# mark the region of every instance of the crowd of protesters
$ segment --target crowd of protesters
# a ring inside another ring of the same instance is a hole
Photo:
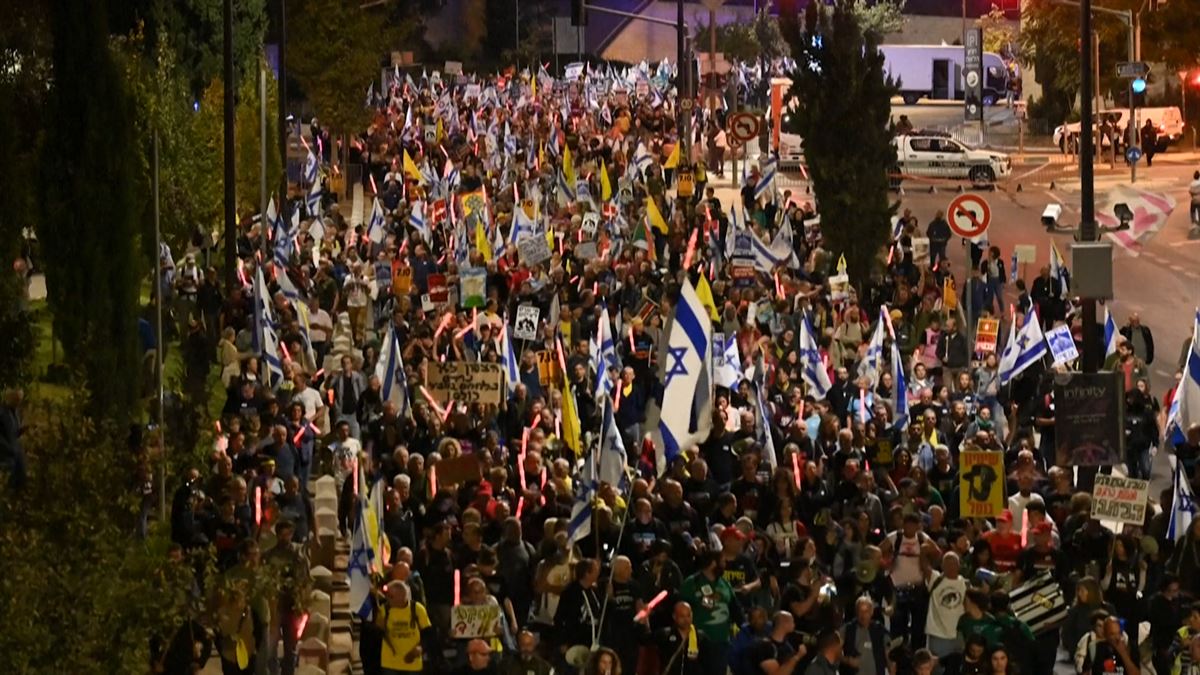
[[[1157,495],[1142,527],[1118,529],[1090,516],[1091,496],[1055,458],[1052,368],[1039,361],[1002,387],[998,370],[1008,324],[1035,306],[1043,323],[1080,322],[1058,278],[1010,279],[1000,249],[975,246],[973,271],[956,279],[945,252],[952,242],[940,213],[924,225],[906,211],[875,273],[836,294],[837,255],[823,248],[818,209],[782,190],[756,191],[763,169],[754,165],[739,199],[722,205],[705,176],[723,172],[723,114],[705,112],[680,142],[669,74],[635,68],[632,80],[611,71],[563,81],[511,72],[484,80],[399,76],[373,104],[374,122],[346,148],[382,212],[382,224],[331,193],[338,143],[314,123],[304,134],[319,167],[280,213],[281,231],[247,218],[239,244],[241,286],[226,294],[200,248],[171,269],[162,295],[175,303],[193,386],[203,391],[218,368],[225,399],[211,462],[191,472],[171,505],[175,554],[214,550],[218,617],[190,627],[189,635],[210,634],[225,673],[250,673],[266,664],[294,673],[296,634],[309,584],[307,548],[319,538],[312,483],[328,474],[339,484],[339,537],[360,528],[360,484],[382,490],[388,559],[380,561],[355,650],[367,675],[406,673],[610,674],[1053,673],[1057,667],[1091,674],[1188,673],[1200,660],[1200,525],[1175,538],[1167,534],[1172,491]],[[715,390],[710,434],[661,467],[646,410],[692,403],[660,401],[665,336],[684,283],[699,284],[710,286],[715,331],[735,337],[742,382]],[[1128,475],[1147,475],[1171,392],[1151,391],[1146,366],[1155,359],[1153,337],[1132,315],[1109,365],[1126,376]],[[517,347],[518,379],[497,405],[436,400],[426,387],[429,364],[462,361],[501,363],[506,338]],[[611,406],[628,458],[626,480],[597,489],[590,533],[570,536],[580,464]],[[962,514],[959,457],[965,449],[1003,452],[1005,511],[987,520]],[[726,255],[731,213],[763,243],[790,227],[793,258],[745,284]],[[1063,617],[1040,623],[1014,613],[1010,592],[1035,582],[1062,594]],[[555,239],[550,259],[530,267],[510,240],[518,208]],[[431,281],[456,289],[466,266],[486,270],[486,298],[476,310],[432,300]],[[889,321],[904,375],[902,389],[890,368],[863,369],[877,321]],[[495,606],[499,622],[484,635],[456,639],[449,621],[455,604]],[[971,316],[1001,319],[1000,345],[978,351],[961,309],[942,297],[951,278]],[[260,273],[270,289],[278,363],[263,351],[254,287]],[[609,318],[620,367],[597,366],[593,345],[602,317]],[[405,392],[385,394],[387,335],[402,353]],[[473,456],[479,472],[458,484],[437,480],[438,465]],[[539,308],[535,338],[513,341],[514,319],[520,305]],[[486,212],[465,235],[463,196],[483,190]],[[1200,428],[1175,450],[1190,477],[1200,456]],[[817,332],[819,363],[797,348],[805,320]],[[807,368],[823,369],[833,385],[815,394]],[[276,581],[268,598],[251,592],[270,569]],[[690,168],[694,193],[679,195],[675,178]],[[579,417],[581,439],[566,439],[568,413]],[[189,673],[190,651],[163,670]],[[649,221],[647,200],[664,217],[666,233]],[[922,236],[937,244],[926,259],[913,246]],[[601,228],[587,231],[590,213],[601,214]]]

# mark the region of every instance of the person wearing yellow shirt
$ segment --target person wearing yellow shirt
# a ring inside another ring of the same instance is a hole
[[[431,626],[425,607],[421,604],[411,600],[411,592],[408,584],[402,581],[391,581],[386,588],[387,601],[377,614],[376,622],[384,632],[381,661],[383,675],[394,675],[398,673],[424,673],[424,644],[430,644],[433,637]]]

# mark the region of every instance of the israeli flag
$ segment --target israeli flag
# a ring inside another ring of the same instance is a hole
[[[370,599],[372,588],[371,574],[376,565],[374,547],[367,533],[367,522],[368,516],[365,499],[359,497],[351,540],[351,549],[347,564],[347,574],[349,585],[349,610],[362,619],[368,619],[372,614]],[[349,480],[359,480],[357,474]]]
[[[507,242],[511,245],[515,245],[521,240],[527,237],[535,235],[539,228],[537,223],[527,215],[523,207],[518,204],[514,206],[514,212]]]
[[[501,348],[501,361],[504,367],[507,390],[510,397],[514,394],[517,386],[520,382],[520,374],[518,358],[513,346],[507,317],[504,322],[503,333],[500,346]]]
[[[1200,310],[1195,317],[1192,339],[1181,379],[1177,387],[1167,421],[1167,430],[1174,443],[1179,444],[1185,440],[1185,433],[1193,424],[1200,423]]]
[[[1050,277],[1059,281],[1059,292],[1057,297],[1066,297],[1069,291],[1070,285],[1070,274],[1060,252],[1052,240],[1050,254]]]
[[[510,157],[515,156],[518,150],[517,138],[511,131],[510,123],[506,120],[504,131],[504,145],[506,154]]]
[[[426,219],[425,209],[425,205],[424,201],[419,200],[412,203],[410,208],[409,219],[409,225],[416,229],[424,241],[428,244],[432,244],[432,238],[431,231]]]
[[[311,217],[321,217],[322,187],[320,181],[314,181],[309,191],[306,196],[305,202],[307,214]]]
[[[592,360],[596,373],[596,383],[594,396],[598,398],[612,393],[615,386],[609,376],[609,369],[621,369],[621,364],[617,354],[608,309],[604,306],[597,328],[596,339],[590,343]]]
[[[1105,351],[1105,358],[1110,357],[1117,352],[1117,345],[1119,334],[1114,320],[1108,307],[1106,305],[1105,310],[1104,337]]]
[[[1018,332],[1016,326],[1015,317],[1010,326],[1010,336],[1002,355],[999,366],[1000,384],[1004,386],[1030,366],[1044,356],[1047,350],[1044,336],[1035,309],[1031,307],[1024,320],[1024,324]]]
[[[317,183],[319,175],[319,160],[310,148],[308,151],[304,169],[304,178],[307,183]]]
[[[1182,462],[1175,460],[1172,508],[1168,525],[1167,538],[1175,542],[1186,536],[1191,527],[1191,523],[1195,515],[1195,498],[1189,481],[1183,470]]]
[[[724,336],[718,345],[722,350],[717,357],[717,364],[714,370],[715,385],[734,390],[740,383],[744,377],[736,332],[729,335]]]
[[[898,345],[894,340],[891,346],[891,370],[893,377],[893,395],[895,400],[894,407],[895,418],[893,427],[902,430],[906,429],[909,423],[909,405],[907,395],[907,387],[903,359]]]
[[[598,447],[598,455],[597,459],[598,467],[597,474],[599,481],[613,486],[623,493],[628,486],[629,480],[626,472],[627,458],[627,453],[618,427],[615,420],[612,398],[605,397],[602,412],[602,431]]]
[[[576,197],[575,186],[570,185],[566,178],[565,173],[560,170],[557,177],[558,196],[560,203],[567,203],[576,201]]]
[[[404,366],[399,338],[395,333],[390,321],[381,349],[381,356],[376,364],[375,373],[382,384],[381,397],[384,402],[392,402],[396,407],[397,412],[403,417],[409,417],[409,399],[408,384]]]
[[[264,381],[273,390],[281,383],[283,377],[282,362],[279,355],[279,344],[270,296],[262,269],[260,266],[256,273],[254,289],[255,307],[254,318],[255,322],[254,341],[254,350],[259,354],[266,369]]]
[[[634,153],[633,163],[640,177],[644,175],[645,170],[652,164],[653,160],[644,143],[640,141]]]
[[[384,226],[385,218],[382,203],[377,197],[373,200],[373,204],[367,230],[367,236],[373,243],[378,244],[382,243],[385,237],[385,231]]]
[[[800,327],[798,352],[803,365],[802,378],[806,384],[810,387],[815,398],[824,398],[832,386],[825,366],[821,359],[817,338],[814,328],[806,315]]]
[[[574,544],[588,536],[591,532],[591,524],[593,513],[593,501],[595,494],[595,473],[593,468],[590,480],[586,480],[582,475],[576,478],[576,493],[567,529],[569,543]]]
[[[754,196],[755,200],[761,199],[765,195],[769,194],[770,198],[769,201],[774,202],[776,194],[775,182],[778,169],[778,158],[772,155],[762,167],[762,171],[759,179],[755,186]]]
[[[773,471],[778,465],[771,428],[771,419],[770,410],[767,398],[765,375],[766,368],[764,363],[757,371],[761,375],[758,377],[756,399],[758,423],[756,427],[756,439],[762,448],[762,455]]]
[[[268,208],[268,221],[274,224],[275,231],[273,253],[273,262],[281,270],[287,267],[290,261],[290,257],[295,244],[294,238],[297,230],[284,227],[284,220],[274,215],[274,204],[273,199]]]
[[[880,315],[877,321],[875,329],[869,341],[864,359],[859,363],[857,371],[859,377],[867,377],[873,387],[877,384],[881,373],[885,334],[887,321],[884,315],[886,311],[886,305],[880,308]]]
[[[686,279],[668,333],[664,353],[661,397],[659,401],[659,420],[654,434],[661,437],[661,443],[655,442],[657,468],[660,475],[687,448],[706,439],[711,428],[712,394],[712,323],[691,282]]]

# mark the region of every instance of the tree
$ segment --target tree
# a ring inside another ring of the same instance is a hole
[[[180,67],[188,84],[188,91],[193,98],[199,95],[211,81],[223,73],[223,10],[224,0],[155,0],[152,9],[153,20],[149,37],[152,49],[162,37],[176,50]],[[258,65],[268,21],[267,0],[237,0],[233,5],[233,39],[235,82],[253,76]]]
[[[261,209],[260,202],[262,163],[260,105],[261,99],[257,78],[245,77],[238,88],[235,124],[237,186],[236,190],[238,206],[246,211],[256,213]],[[277,107],[278,95],[277,83],[273,77],[267,77],[267,165],[266,170],[268,195],[274,192],[275,187],[279,184],[283,169],[280,162]],[[223,162],[223,146],[219,159]],[[261,65],[267,67],[265,61]]]
[[[1200,63],[1200,41],[1196,40],[1200,32],[1200,0],[1172,0],[1162,5],[1157,11],[1144,13],[1143,41],[1144,59],[1165,62],[1172,76],[1176,70],[1193,67]]]
[[[851,278],[863,282],[879,261],[878,255],[890,234],[890,218],[898,205],[888,203],[888,172],[897,162],[889,128],[890,99],[896,92],[895,83],[886,77],[877,35],[863,30],[855,11],[856,0],[839,0],[830,8],[812,2],[805,11],[803,28],[793,18],[785,17],[781,26],[797,63],[791,92],[801,103],[791,118],[791,128],[801,136],[815,195],[821,206],[823,236],[833,255],[845,254]]]
[[[113,419],[127,419],[133,414],[140,366],[136,352],[138,284],[146,267],[135,254],[138,238],[135,193],[139,149],[136,145],[133,124],[134,111],[122,77],[110,52],[103,3],[98,0],[64,0],[50,4],[53,76],[44,116],[45,137],[41,151],[38,198],[41,214],[36,227],[42,246],[49,304],[54,316],[55,335],[61,340],[68,363],[81,365],[95,412],[112,414]]]
[[[879,0],[873,3],[869,3],[865,0],[861,0],[853,4],[853,10],[857,22],[863,32],[874,36],[878,41],[888,34],[902,32],[906,19],[903,13],[906,0]]]
[[[142,501],[138,488],[148,473],[148,457],[130,451],[124,442],[128,431],[114,422],[99,424],[79,414],[84,399],[28,405],[24,415],[29,424],[23,438],[30,474],[23,492],[10,492],[0,484],[0,554],[5,570],[0,576],[0,651],[3,655],[6,673],[147,673],[152,636],[175,627],[186,606],[191,568],[167,565],[165,537],[137,540]]]
[[[1011,22],[997,5],[992,4],[988,13],[976,20],[976,26],[982,29],[983,35],[984,51],[1003,54],[1016,47],[1017,39],[1017,31]]]
[[[358,4],[341,0],[299,0],[288,7],[293,11],[288,20],[291,25],[305,26],[307,32],[302,39],[290,41],[288,53],[288,71],[302,87],[320,120],[330,128],[341,133],[352,133],[366,127],[371,113],[363,105],[369,84],[378,79],[385,55],[394,48],[415,41],[415,30],[419,27],[414,21],[399,25],[384,21],[376,13],[358,8]]]
[[[790,49],[780,32],[778,20],[769,14],[769,7],[763,7],[751,22],[717,23],[717,50],[730,60],[750,60],[760,57],[771,59],[790,54]],[[697,28],[693,42],[698,51],[707,51],[711,43],[711,26],[701,22]]]

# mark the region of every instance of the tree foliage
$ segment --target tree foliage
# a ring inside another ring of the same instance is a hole
[[[717,25],[717,50],[730,60],[750,60],[760,57],[771,59],[789,55],[791,50],[780,32],[778,20],[769,13],[769,7],[763,7],[751,22],[735,22]],[[693,43],[698,50],[706,51],[711,43],[711,26],[705,23],[700,23],[697,28]]]
[[[362,106],[369,84],[378,79],[385,55],[413,41],[419,25],[414,21],[397,23],[386,21],[378,14],[342,0],[299,0],[289,4],[289,24],[306,27],[304,38],[289,41],[288,58],[288,71],[302,86],[322,123],[339,132],[353,132],[367,125],[370,113]]]
[[[888,126],[891,98],[897,90],[893,82],[886,78],[877,35],[863,30],[855,11],[855,0],[840,0],[828,9],[820,3],[811,3],[806,10],[802,27],[793,19],[785,19],[782,28],[797,63],[791,94],[799,100],[799,107],[791,117],[791,128],[801,136],[816,197],[821,205],[823,237],[832,254],[845,254],[851,279],[865,280],[878,261],[878,252],[888,239],[890,217],[897,206],[889,204],[887,172],[894,166],[896,158]]]
[[[878,41],[888,34],[902,32],[906,19],[903,13],[906,0],[879,0],[870,3],[865,0],[853,3],[853,12],[858,23],[864,33],[874,36]]]
[[[260,106],[262,101],[257,76],[244,78],[238,88],[235,118],[235,137],[237,202],[240,209],[256,213],[260,210],[260,199],[262,174]],[[277,108],[278,89],[276,80],[268,74],[266,111],[267,133],[267,153],[266,182],[269,196],[279,184],[283,170],[280,158]],[[218,159],[223,163],[223,145]],[[261,65],[266,68],[265,60]]]
[[[24,412],[30,423],[23,439],[31,470],[24,491],[15,494],[0,485],[0,558],[5,563],[0,577],[0,648],[7,673],[147,673],[151,635],[174,626],[184,606],[190,570],[166,565],[165,540],[136,538],[141,502],[139,486],[147,472],[144,460],[125,446],[123,430],[114,423],[98,425],[78,414],[83,401],[46,402]]]
[[[223,0],[153,0],[152,13],[156,30],[151,31],[151,48],[162,38],[172,46],[177,55],[179,66],[187,83],[188,94],[193,98],[199,95],[212,80],[222,75],[224,42],[223,21]],[[267,0],[236,0],[233,5],[233,49],[235,73],[235,82],[254,77],[261,53],[268,22]]]
[[[136,352],[138,284],[146,267],[135,254],[138,238],[135,190],[139,149],[133,127],[134,110],[122,76],[111,55],[102,2],[91,0],[65,0],[51,4],[53,78],[44,115],[45,136],[40,158],[38,199],[41,215],[36,227],[39,238],[44,243],[43,256],[49,304],[54,316],[55,332],[70,363],[81,366],[92,395],[93,411],[112,414],[115,419],[127,418],[133,413],[139,365]]]
[[[1006,17],[1004,12],[996,4],[992,4],[988,13],[976,20],[976,25],[982,29],[983,35],[984,51],[1002,54],[1011,49],[1015,49],[1017,42],[1018,32],[1012,22]]]

